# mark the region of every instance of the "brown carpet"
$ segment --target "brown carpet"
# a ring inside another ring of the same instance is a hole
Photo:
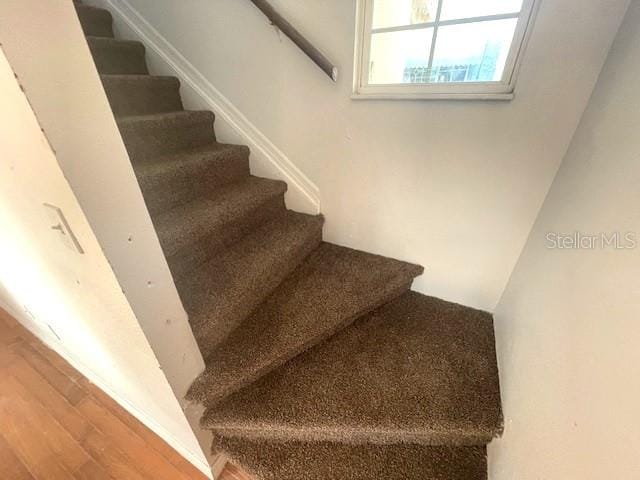
[[[284,197],[287,185],[283,182],[248,176],[240,181],[213,191],[207,196],[176,207],[153,218],[154,224],[164,251],[167,257],[179,256],[182,258],[193,253],[195,249],[203,252],[204,259],[211,258],[221,246],[228,245],[237,239],[285,210]]]
[[[305,350],[334,334],[360,316],[405,292],[415,277],[422,273],[422,267],[325,243],[301,264],[252,315],[241,324],[223,344],[214,351],[208,359],[208,368],[192,387],[188,396],[207,405],[214,403],[286,362]]]
[[[112,25],[112,17],[109,11],[106,10],[85,5],[77,5],[76,9],[82,25],[85,35],[99,37],[114,37]]]
[[[183,110],[182,100],[179,91],[180,83],[176,77],[151,76],[147,75],[102,75],[101,79],[112,109],[116,116],[147,115],[179,111]]]
[[[203,423],[220,435],[258,439],[390,444],[404,442],[432,445],[476,445],[488,443],[502,431],[502,421],[492,321],[490,314],[415,293],[409,292],[359,320],[336,336],[291,361],[281,368],[229,397],[206,413]]]
[[[149,73],[147,68],[145,56],[145,48],[140,42],[134,41],[116,40],[112,38],[87,36],[87,41],[97,67],[99,73],[104,75],[111,74],[140,74],[145,75]]]
[[[407,292],[423,267],[322,242],[323,217],[290,212],[285,206],[286,183],[250,176],[248,147],[217,143],[212,111],[184,111],[177,78],[149,75],[142,43],[114,38],[110,12],[76,3],[79,19],[157,232],[207,368],[188,393],[209,408],[203,422],[218,432],[213,448],[225,451],[260,480],[393,479],[486,480],[485,444],[501,431],[501,414],[491,318],[488,314]]]
[[[268,223],[205,264],[185,275],[176,282],[190,319],[193,330],[204,357],[208,356],[295,268],[320,243],[323,219],[286,211],[280,218]]]
[[[247,147],[242,146],[213,143],[204,147],[158,158],[156,162],[134,164],[134,169],[148,208],[152,215],[160,213],[201,198],[209,196],[220,188],[247,178],[249,174],[249,151]]]
[[[180,111],[172,112],[157,113],[149,115],[141,115],[118,117],[118,125],[129,155],[133,162],[140,162],[145,160],[154,161],[160,156],[172,153],[181,152],[208,145],[215,142],[215,136],[213,132],[214,114],[208,111]]]

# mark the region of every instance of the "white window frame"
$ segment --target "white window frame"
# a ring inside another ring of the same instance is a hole
[[[357,0],[357,17],[355,49],[353,99],[480,99],[495,100],[511,100],[514,96],[515,85],[524,50],[533,25],[535,15],[540,0],[524,0],[521,11],[517,16],[512,14],[486,16],[460,20],[440,21],[439,17],[443,0],[439,1],[436,21],[407,26],[378,29],[374,31],[400,31],[412,29],[437,28],[441,26],[468,23],[481,20],[485,21],[510,18],[519,18],[501,81],[487,82],[457,82],[414,84],[368,84],[368,70],[372,33],[374,0]]]

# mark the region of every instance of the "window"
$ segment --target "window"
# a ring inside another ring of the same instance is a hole
[[[516,73],[524,42],[529,29],[535,0],[359,0],[354,89],[354,97],[413,98],[512,98]]]

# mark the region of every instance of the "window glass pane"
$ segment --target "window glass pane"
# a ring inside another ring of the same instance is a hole
[[[517,19],[502,20],[489,21],[440,27],[438,31],[431,74],[431,81],[436,83],[449,82],[474,82],[501,81],[517,23]]]
[[[374,0],[373,25],[373,29],[432,22],[435,20],[438,4],[438,0]]]
[[[443,4],[441,14],[441,20],[449,20],[502,14],[517,13],[521,12],[523,0],[443,0]]]
[[[376,84],[426,83],[433,31],[432,27],[427,29],[411,30],[395,32],[377,33],[372,35],[369,71],[369,84]]]

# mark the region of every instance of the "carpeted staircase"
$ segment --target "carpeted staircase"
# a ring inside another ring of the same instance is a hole
[[[321,241],[323,218],[287,211],[284,201],[286,183],[250,176],[247,147],[217,143],[214,132],[214,114],[207,111],[184,111],[176,78],[149,75],[142,43],[114,39],[110,12],[75,2],[78,14],[166,257],[208,368],[192,386],[188,396],[207,407],[202,423],[214,432],[214,451],[223,452],[257,479],[265,480],[396,479],[419,480],[481,480],[487,477],[486,444],[501,433],[502,420],[492,321],[489,314],[409,291],[414,278],[422,274],[422,267]]]

